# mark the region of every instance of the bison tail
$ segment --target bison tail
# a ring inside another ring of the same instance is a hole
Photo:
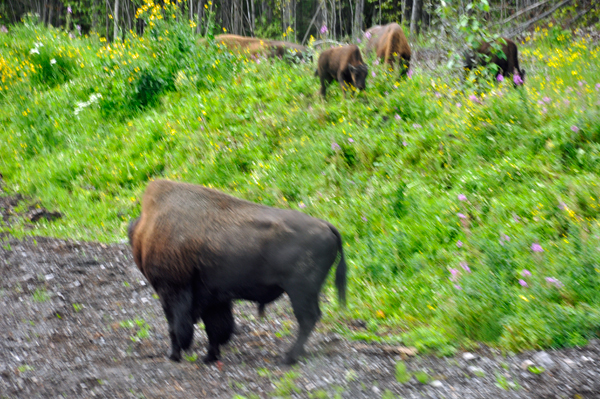
[[[338,242],[338,248],[340,255],[341,253],[340,260],[336,269],[335,280],[335,284],[338,291],[338,296],[341,306],[345,308],[346,307],[347,271],[347,267],[343,250],[342,238],[338,230],[332,225],[330,225],[330,228],[336,237]]]

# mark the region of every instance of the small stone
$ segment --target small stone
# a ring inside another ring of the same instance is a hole
[[[381,391],[380,390],[377,386],[373,386],[372,388],[372,392],[376,394],[377,394]]]
[[[536,364],[532,361],[530,360],[526,360],[522,362],[520,367],[521,367],[522,370],[527,371],[529,368],[530,367],[535,365]]]
[[[464,352],[462,356],[465,361],[471,361],[476,359],[477,357],[477,356],[471,353],[468,352]]]
[[[564,358],[566,359],[563,359],[563,363],[568,367],[572,369],[577,367],[577,363],[572,360],[568,358]]]
[[[52,273],[48,273],[50,274],[45,275],[45,279],[48,280],[50,280],[54,278],[54,274]]]
[[[586,356],[582,356],[581,359],[582,362],[593,362],[595,361],[591,358]]]
[[[443,385],[442,381],[436,380],[435,380],[430,383],[431,386],[437,388],[441,388]]]
[[[475,376],[479,377],[483,377],[485,374],[484,370],[480,367],[474,366],[470,366],[466,368],[469,372]]]
[[[556,369],[557,365],[552,359],[548,353],[544,351],[538,353],[533,356],[533,360],[537,366],[540,366],[547,370],[552,370]]]

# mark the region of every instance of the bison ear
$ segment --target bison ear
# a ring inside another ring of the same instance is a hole
[[[350,71],[350,72],[355,73],[357,69],[356,67],[350,64],[349,66],[348,64],[348,67]]]

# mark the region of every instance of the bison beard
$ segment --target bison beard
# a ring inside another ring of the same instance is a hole
[[[193,326],[199,319],[203,320],[208,338],[208,352],[203,361],[212,362],[219,359],[219,346],[228,341],[234,329],[232,300],[243,299],[257,302],[260,308],[277,299],[284,291],[288,294],[299,325],[298,338],[284,359],[287,364],[294,363],[303,351],[303,347],[321,314],[318,301],[319,293],[329,271],[339,256],[335,279],[340,301],[345,306],[346,286],[346,267],[340,234],[332,224],[295,211],[272,208],[248,202],[202,186],[160,180],[149,183],[143,197],[141,217],[130,223],[128,234],[136,264],[158,294],[169,325],[171,344],[170,358],[175,361],[181,360],[181,351],[189,348],[193,339]]]

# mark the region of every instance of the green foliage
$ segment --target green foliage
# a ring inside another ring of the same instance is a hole
[[[145,320],[138,318],[134,319],[136,320],[131,320],[131,319],[119,322],[119,326],[122,328],[129,329],[135,329],[135,335],[133,335],[129,338],[134,342],[139,342],[144,339],[149,337],[150,333],[150,326]]]
[[[417,381],[422,384],[427,384],[430,382],[431,378],[426,371],[418,371],[414,373],[414,375]]]
[[[406,364],[401,360],[396,363],[395,370],[395,376],[397,381],[402,384],[406,383],[412,378],[412,374],[408,371]]]
[[[294,392],[299,393],[301,390],[296,384],[295,380],[301,376],[297,371],[291,370],[284,374],[284,376],[274,383],[275,387],[274,392],[273,390],[272,395],[282,397],[290,397]]]
[[[32,297],[34,302],[44,302],[50,299],[50,296],[45,288],[37,288],[33,294]]]
[[[320,100],[313,64],[293,64],[232,54],[210,40],[193,37],[189,26],[169,17],[148,28],[144,37],[128,36],[125,42],[107,43],[97,36],[71,38],[66,33],[32,24],[16,25],[9,35],[0,35],[0,167],[8,194],[21,193],[49,209],[57,209],[66,217],[50,222],[41,220],[31,227],[23,217],[2,232],[117,242],[125,239],[128,222],[139,215],[141,194],[150,179],[166,178],[206,185],[248,200],[285,209],[295,209],[332,222],[344,235],[344,249],[350,271],[348,317],[366,321],[366,330],[341,329],[356,339],[379,342],[401,341],[422,351],[449,355],[462,345],[481,341],[513,351],[532,348],[582,345],[600,332],[600,247],[598,167],[600,158],[599,47],[575,36],[549,44],[550,30],[535,32],[519,48],[521,63],[536,71],[518,91],[508,82],[483,82],[474,93],[443,69],[428,71],[415,69],[412,77],[400,81],[382,65],[371,65],[366,91],[344,101],[340,89],[332,84],[328,101]],[[64,58],[66,75],[43,79],[28,52],[39,42],[47,60]],[[149,328],[132,320],[133,340],[143,339]],[[23,200],[15,214],[23,215],[31,204]],[[337,312],[325,312],[326,323],[339,316]],[[292,329],[285,325],[278,335],[287,335]]]

